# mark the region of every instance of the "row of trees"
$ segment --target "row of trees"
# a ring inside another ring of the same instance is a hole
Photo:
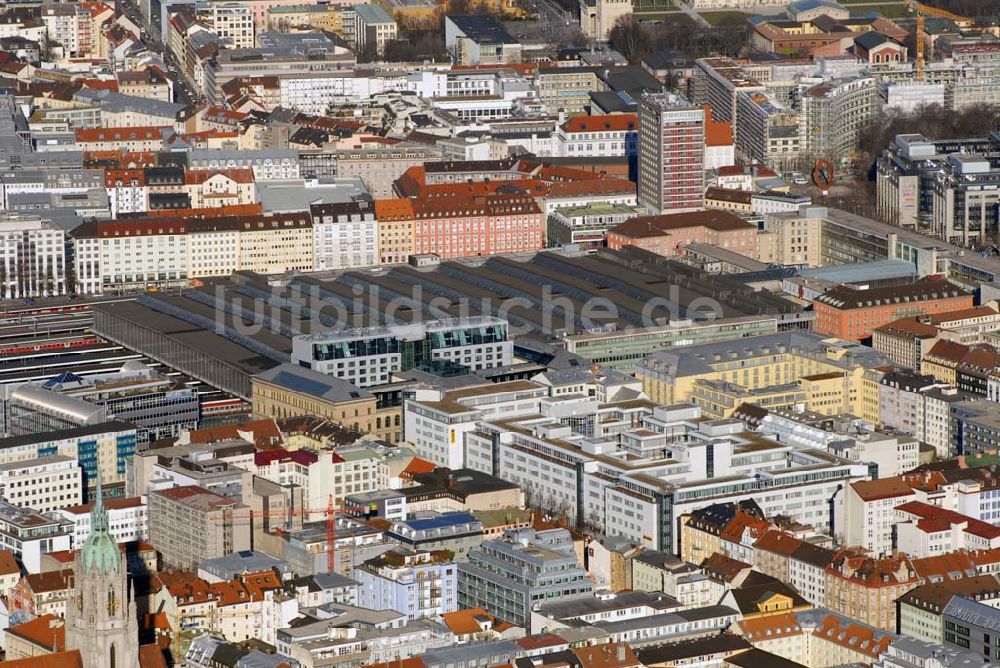
[[[921,134],[932,139],[949,139],[979,137],[984,137],[1000,126],[1000,107],[983,103],[960,111],[949,110],[939,105],[925,105],[910,113],[883,113],[871,121],[858,136],[857,149],[860,159],[865,160],[870,164],[892,141],[897,134]]]
[[[750,38],[750,25],[743,16],[729,16],[721,20],[718,25],[705,27],[684,14],[668,14],[662,22],[642,21],[631,15],[620,17],[612,29],[609,38],[611,45],[632,63],[637,63],[650,54],[665,50],[673,50],[692,58],[704,57],[721,54],[732,57],[739,56],[748,49]]]
[[[945,10],[955,14],[972,18],[985,17],[991,17],[1000,15],[1000,0],[922,0],[923,4]]]

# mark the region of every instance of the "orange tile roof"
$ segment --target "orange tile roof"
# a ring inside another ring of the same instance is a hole
[[[191,431],[189,435],[191,443],[204,444],[241,438],[240,433],[251,433],[256,447],[261,447],[278,445],[282,443],[281,433],[273,419],[263,419],[236,424],[228,424]]]
[[[695,228],[706,228],[717,231],[735,231],[755,229],[755,226],[729,212],[718,210],[699,211],[643,216],[633,218],[612,228],[608,233],[634,239],[656,237],[669,235],[671,230]]]
[[[508,63],[496,65],[483,64],[473,65],[452,65],[451,71],[490,70],[506,70],[515,71],[524,75],[530,75],[534,74],[538,67],[543,67],[555,65],[552,61],[544,61],[542,62]]]
[[[162,140],[164,133],[172,130],[171,126],[145,126],[141,127],[99,128],[78,128],[74,130],[77,143],[134,141],[149,141]]]
[[[881,334],[912,339],[924,337],[929,338],[938,335],[938,328],[932,325],[920,321],[919,317],[909,317],[896,320],[876,328],[873,331]]]
[[[831,614],[824,618],[819,626],[814,632],[814,636],[819,636],[826,640],[843,646],[871,657],[876,658],[886,651],[889,645],[894,640],[894,636],[891,632],[848,622],[841,626],[841,618]]]
[[[103,501],[104,507],[109,510],[116,510],[134,508],[144,506],[142,498],[138,497],[130,497],[108,498]],[[63,511],[71,514],[78,515],[88,514],[92,511],[94,503],[89,503],[63,507]]]
[[[598,645],[581,647],[570,650],[579,660],[583,668],[624,668],[634,666],[640,666],[641,664],[628,643],[617,642]]]
[[[766,533],[758,540],[754,544],[754,549],[757,549],[786,557],[791,555],[796,550],[800,547],[803,541],[790,534],[783,531],[771,530]]]
[[[636,114],[612,114],[608,115],[580,116],[572,118],[562,125],[562,129],[568,133],[613,131],[612,132],[636,131],[638,127],[638,118]]]
[[[514,641],[519,647],[527,651],[558,647],[567,644],[565,640],[557,636],[550,633],[527,636]]]
[[[45,654],[33,657],[27,658],[7,660],[0,663],[3,668],[83,668],[83,663],[79,650],[75,649],[51,654]]]
[[[465,635],[478,633],[482,631],[479,620],[484,619],[492,621],[494,617],[484,609],[480,608],[474,608],[472,609],[465,609],[443,614],[442,619],[445,625],[456,635]]]
[[[251,573],[244,573],[238,577],[250,595],[255,600],[259,600],[264,598],[265,592],[278,590],[282,589],[282,583],[274,571],[262,571]]]
[[[404,470],[403,473],[411,476],[426,473],[431,473],[436,469],[436,465],[428,460],[415,456],[414,456],[407,465]]]
[[[803,632],[794,613],[790,612],[776,615],[744,619],[738,622],[740,632],[751,643],[796,635]]]
[[[411,200],[407,198],[394,198],[392,199],[383,199],[375,200],[375,216],[377,221],[387,221],[408,220],[413,218],[413,209]]]
[[[65,647],[65,627],[64,620],[54,614],[44,614],[31,621],[10,627],[7,632],[13,634],[49,651],[53,651],[59,647]]]
[[[362,668],[424,668],[425,662],[418,656],[414,656],[406,659],[396,660],[386,662],[369,664],[365,664]]]
[[[945,554],[911,560],[914,570],[919,578],[925,581],[938,580],[936,579],[947,580],[961,579],[975,574],[977,570],[976,553],[950,552]]]
[[[250,216],[262,215],[263,211],[262,205],[258,203],[231,205],[224,207],[169,209],[119,214],[119,220],[127,221],[137,219],[159,218],[196,219],[207,219],[227,217]]]
[[[751,537],[759,538],[767,532],[770,525],[766,520],[755,516],[742,510],[738,510],[731,520],[724,526],[720,533],[720,538],[730,542],[739,543],[742,539],[745,531],[749,530]]]
[[[157,644],[147,644],[139,646],[139,654],[138,658],[139,664],[139,668],[168,668],[168,664],[163,650]]]
[[[711,106],[705,105],[705,145],[709,147],[727,146],[734,145],[733,137],[732,124],[728,122],[718,122],[713,120],[711,114]]]

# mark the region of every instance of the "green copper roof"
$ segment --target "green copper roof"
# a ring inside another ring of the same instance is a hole
[[[103,575],[119,571],[121,567],[121,561],[119,548],[116,542],[110,534],[107,513],[103,505],[103,497],[100,471],[98,468],[96,486],[96,500],[91,516],[91,532],[80,551],[80,562],[85,571],[95,570]]]

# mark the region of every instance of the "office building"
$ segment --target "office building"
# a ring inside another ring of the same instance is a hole
[[[816,313],[815,330],[819,333],[856,341],[867,339],[872,336],[872,330],[904,317],[942,313],[973,308],[973,295],[937,275],[918,280],[908,285],[899,285],[861,289],[854,286],[838,286],[826,292],[813,302]]]
[[[647,95],[639,101],[638,172],[638,202],[653,212],[659,213],[701,209],[704,204],[704,162],[705,118],[704,111],[681,97],[670,93]]]
[[[13,505],[22,508],[30,508],[42,513],[55,511],[66,506],[80,503],[83,497],[82,472],[76,459],[62,455],[50,455],[42,457],[4,464],[0,464],[0,494]]]
[[[149,541],[161,555],[165,565],[176,568],[195,568],[202,560],[226,555],[250,548],[251,520],[248,506],[196,486],[184,486],[149,492]]]
[[[65,231],[51,221],[34,214],[18,212],[8,212],[0,215],[0,297],[10,299],[23,299],[61,295],[66,294],[67,288],[66,277],[67,273]]]
[[[360,387],[387,383],[394,372],[405,371],[435,362],[449,363],[475,371],[512,364],[513,346],[508,336],[507,321],[484,316],[465,319],[454,319],[420,322],[409,324],[293,337],[292,362],[348,381]]]
[[[494,65],[520,63],[522,56],[522,45],[509,34],[503,26],[490,16],[445,16],[445,45],[457,65]]]
[[[467,561],[458,563],[458,600],[460,608],[485,608],[498,617],[516,625],[529,627],[532,608],[538,603],[553,598],[565,599],[586,596],[592,592],[593,585],[586,571],[579,563],[570,533],[563,528],[537,532],[532,529],[521,529],[506,533],[502,539],[484,541],[479,548],[471,551]]]
[[[120,487],[125,480],[126,462],[136,453],[136,430],[133,425],[118,421],[107,421],[83,426],[0,439],[0,463],[12,463],[54,455],[60,455],[77,460],[82,471],[85,490],[94,490],[99,469],[106,488],[110,486]]]

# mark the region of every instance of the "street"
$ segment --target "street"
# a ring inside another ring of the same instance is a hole
[[[136,3],[125,0],[119,0],[119,6],[125,15],[142,30],[140,38],[149,50],[160,55],[166,67],[166,75],[172,82],[174,101],[186,105],[190,104],[200,98],[191,88],[181,73],[178,66],[169,50],[165,49],[160,37],[158,25],[154,26],[147,24]]]

